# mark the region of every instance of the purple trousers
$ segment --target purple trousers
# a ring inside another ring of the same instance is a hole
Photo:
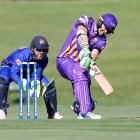
[[[80,66],[79,62],[75,62],[75,61],[68,57],[66,58],[57,58],[56,61],[56,65],[57,69],[62,76],[67,79],[71,81],[72,82],[73,92],[75,97],[78,102],[79,100],[80,106],[80,113],[83,115],[88,114],[86,113],[92,111],[92,99],[90,91],[90,79],[89,72],[86,70],[80,67]]]

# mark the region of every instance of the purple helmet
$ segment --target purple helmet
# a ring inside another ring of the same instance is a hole
[[[46,38],[40,35],[39,36],[35,36],[32,40],[30,46],[30,48],[34,49],[32,48],[41,49],[48,50],[49,46],[48,42]]]
[[[117,20],[115,16],[109,13],[105,13],[107,14],[103,14],[100,18],[101,19],[103,23],[109,31],[110,33],[114,33],[114,31],[117,25]]]

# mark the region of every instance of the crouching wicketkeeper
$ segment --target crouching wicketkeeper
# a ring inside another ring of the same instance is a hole
[[[20,83],[20,66],[21,62],[36,62],[37,64],[37,70],[36,68],[37,76],[37,83],[38,83],[37,87],[38,92],[37,93],[39,98],[40,93],[43,95],[46,106],[47,111],[49,120],[50,119],[63,119],[63,115],[62,117],[57,111],[56,89],[55,86],[54,81],[49,82],[47,78],[43,75],[43,72],[46,67],[48,63],[48,58],[47,54],[49,50],[49,45],[47,40],[45,37],[38,35],[40,36],[35,36],[31,42],[30,47],[20,48],[13,52],[8,56],[1,62],[0,75],[0,119],[5,119],[7,114],[7,100],[8,94],[9,84],[13,81],[19,85]],[[26,80],[26,70],[23,66],[23,75],[25,75],[23,78],[24,78],[24,85],[25,87]],[[31,81],[33,80],[33,68],[31,65],[30,69]],[[33,94],[33,82],[31,82],[31,97]]]

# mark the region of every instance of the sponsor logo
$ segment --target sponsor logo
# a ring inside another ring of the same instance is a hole
[[[110,24],[112,28],[115,28],[116,25],[113,23]]]
[[[22,64],[21,63],[20,59],[16,59],[16,64],[18,65]]]
[[[40,45],[45,44],[45,40],[44,39],[40,39],[39,42]]]

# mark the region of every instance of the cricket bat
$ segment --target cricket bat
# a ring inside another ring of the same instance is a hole
[[[96,81],[99,85],[106,95],[110,95],[113,91],[113,88],[107,79],[101,71],[97,66],[95,66],[96,72],[95,71],[95,76],[94,77]]]

